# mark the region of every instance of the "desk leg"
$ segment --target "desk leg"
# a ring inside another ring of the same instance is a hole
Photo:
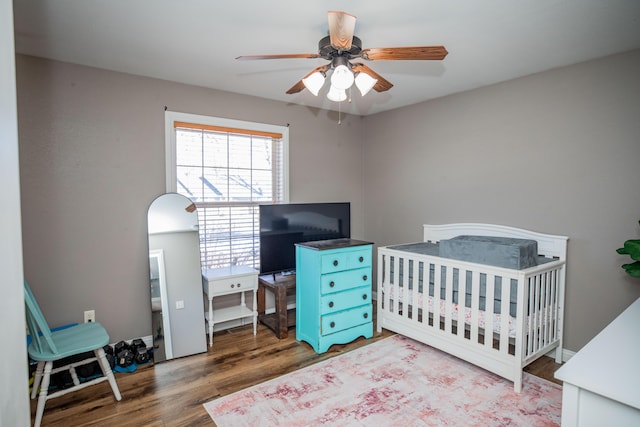
[[[258,315],[264,315],[265,313],[266,308],[265,295],[265,288],[263,284],[259,282],[257,293],[257,311]]]
[[[257,320],[258,316],[257,305],[257,289],[254,288],[253,295],[253,305],[252,303],[253,311],[253,332],[254,336],[256,335],[257,331]]]
[[[209,296],[209,301],[208,318],[209,342],[209,346],[212,347],[213,343],[213,326],[214,328],[213,321],[213,313],[212,302],[213,298]]]
[[[276,333],[279,339],[287,338],[288,334],[288,325],[287,302],[287,286],[277,286],[275,294],[276,325]]]

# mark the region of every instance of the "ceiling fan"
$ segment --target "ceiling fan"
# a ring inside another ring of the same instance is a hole
[[[328,11],[329,35],[319,40],[318,53],[310,54],[283,54],[238,56],[237,60],[279,59],[303,58],[308,59],[322,58],[332,62],[315,68],[288,90],[286,94],[295,94],[306,88],[316,96],[324,84],[327,73],[331,71],[331,86],[327,95],[331,101],[340,102],[347,99],[346,92],[354,83],[364,97],[372,88],[379,93],[389,90],[393,85],[366,65],[359,62],[350,62],[358,58],[366,60],[443,60],[448,53],[444,46],[429,46],[378,48],[367,48],[363,49],[361,40],[354,35],[356,16],[340,11]]]

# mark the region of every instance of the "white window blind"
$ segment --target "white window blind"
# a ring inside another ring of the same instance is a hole
[[[175,147],[171,147],[174,152],[175,191],[191,199],[196,205],[198,214],[202,268],[215,268],[233,265],[248,265],[259,269],[259,204],[270,203],[282,203],[287,201],[286,135],[281,132],[257,129],[259,125],[253,124],[248,128],[213,125],[205,122],[172,120],[171,131],[174,135]]]

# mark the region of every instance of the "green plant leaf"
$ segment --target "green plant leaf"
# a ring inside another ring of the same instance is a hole
[[[633,260],[640,261],[640,240],[628,240],[624,243],[624,247],[617,249],[617,253],[622,254],[629,255]]]
[[[640,261],[637,261],[631,264],[626,264],[622,265],[622,268],[631,276],[636,278],[640,278]]]

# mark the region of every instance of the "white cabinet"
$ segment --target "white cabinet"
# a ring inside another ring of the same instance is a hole
[[[204,313],[208,323],[209,341],[211,347],[213,343],[213,329],[215,324],[233,320],[253,317],[253,323],[254,335],[256,334],[257,322],[257,305],[258,271],[248,266],[232,266],[223,268],[209,269],[203,271],[203,289],[208,299],[208,312]],[[213,310],[213,298],[231,294],[240,294],[240,304],[235,306],[227,307]],[[247,307],[245,294],[251,291],[253,300],[251,308]]]
[[[555,377],[563,381],[562,426],[640,426],[640,371],[638,365],[640,350],[640,336],[637,331],[640,324],[640,299],[638,299],[559,369],[555,372]]]

